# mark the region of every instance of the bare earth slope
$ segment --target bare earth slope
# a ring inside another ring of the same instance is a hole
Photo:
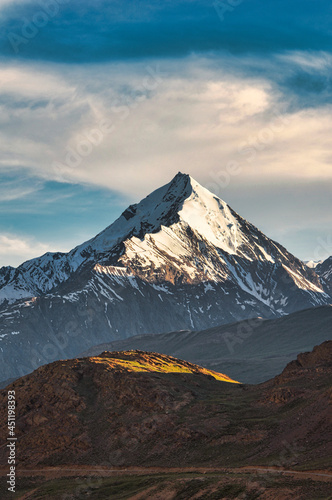
[[[47,497],[57,499],[74,498],[151,500],[189,498],[286,500],[290,498],[297,500],[328,499],[332,477],[332,387],[332,342],[325,342],[310,353],[302,354],[288,365],[280,375],[265,384],[250,387],[235,383],[226,376],[168,356],[140,351],[104,353],[97,357],[54,362],[18,380],[0,392],[0,455],[0,487],[5,494],[5,476],[7,472],[6,425],[7,390],[15,390],[17,399],[18,479],[19,498],[39,499]]]
[[[331,464],[331,365],[332,342],[326,342],[309,354],[301,355],[284,370],[281,375],[263,385],[245,386],[234,383],[226,376],[209,371],[171,357],[138,351],[118,353],[104,353],[98,357],[56,362],[40,368],[32,374],[18,380],[8,387],[17,393],[17,435],[20,443],[19,464],[26,466],[56,465],[65,463],[140,466],[233,466],[247,464],[273,464],[283,451],[285,442],[299,454],[295,461],[304,466],[326,467]],[[5,422],[6,391],[1,394],[1,439],[4,443],[6,432]],[[0,450],[1,464],[5,459],[7,451],[3,446]]]

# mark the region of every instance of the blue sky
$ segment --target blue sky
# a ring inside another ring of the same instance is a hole
[[[0,210],[0,265],[14,265],[48,250],[68,250],[97,233],[113,221],[127,205],[138,200],[173,177],[179,170],[190,174],[221,197],[243,216],[302,259],[320,259],[332,254],[331,219],[332,37],[332,4],[325,0],[286,0],[150,1],[0,0]]]

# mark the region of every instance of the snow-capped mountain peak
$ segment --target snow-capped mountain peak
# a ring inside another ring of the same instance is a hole
[[[160,229],[161,225],[168,225],[178,220],[178,212],[180,208],[192,192],[192,183],[195,182],[189,175],[178,173],[171,182],[157,189],[137,204],[132,205],[111,225],[95,237],[77,248],[76,251],[81,253],[85,248],[89,247],[98,252],[107,250],[115,246],[121,242],[131,234],[138,237],[142,236],[146,233],[153,233]]]
[[[304,262],[308,268],[315,269],[319,264],[323,263],[323,260],[318,261],[310,260],[311,261],[306,261]]]
[[[73,249],[68,253],[47,253],[42,256],[25,262],[17,268],[6,267],[0,268],[0,303],[5,302],[11,303],[23,298],[28,298],[49,292],[61,283],[65,281],[81,266],[85,263],[95,259],[100,255],[108,252],[132,235],[142,237],[147,232],[155,232],[164,224],[170,223],[178,219],[177,210],[192,191],[192,184],[193,180],[189,175],[178,173],[171,182],[153,192],[137,204],[132,205],[112,224],[96,236]]]
[[[239,224],[226,203],[211,193],[190,176],[179,172],[171,182],[153,192],[139,203],[131,206],[110,226],[94,238],[80,246],[76,249],[76,253],[82,253],[86,248],[90,248],[97,252],[108,250],[126,239],[131,235],[143,239],[146,234],[153,234],[161,231],[162,226],[169,227],[179,222],[186,224],[212,243],[229,252],[233,253],[241,242],[241,236],[239,232]]]
[[[304,290],[324,296],[324,292],[316,274],[282,247],[268,238],[255,227],[241,217],[222,200],[206,189],[190,176],[179,172],[169,183],[157,189],[140,202],[128,207],[116,221],[96,236],[66,254],[48,254],[25,263],[17,269],[3,268],[0,272],[0,301],[13,302],[18,299],[42,295],[51,291],[68,280],[83,266],[93,267],[99,263],[106,268],[119,268],[150,283],[170,282],[174,283],[232,282],[270,307],[279,308],[278,300],[271,298],[266,272],[270,281],[275,273],[283,273],[291,283]]]

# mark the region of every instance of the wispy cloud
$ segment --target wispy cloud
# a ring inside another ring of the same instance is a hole
[[[215,60],[193,57],[182,61],[180,65],[173,61],[143,63],[128,65],[95,65],[92,70],[73,67],[69,77],[60,71],[58,76],[50,75],[49,68],[42,65],[35,67],[33,75],[23,67],[0,69],[4,82],[10,74],[13,94],[19,99],[33,92],[34,100],[26,100],[26,106],[13,109],[12,100],[6,103],[7,87],[0,97],[2,109],[2,159],[0,169],[14,165],[28,168],[35,175],[44,179],[104,186],[127,195],[139,197],[168,179],[179,170],[187,170],[208,184],[213,173],[222,170],[231,162],[237,162],[241,167],[241,175],[237,182],[244,183],[253,178],[262,179],[267,183],[280,179],[331,179],[331,165],[332,151],[329,139],[332,125],[332,107],[326,104],[304,109],[293,106],[292,99],[265,77],[232,73],[214,65]],[[42,98],[46,104],[37,108],[32,104]],[[107,121],[109,125],[107,133],[101,128]],[[19,86],[20,81],[26,81],[26,85]],[[155,80],[150,78],[154,70]],[[148,80],[150,87],[143,86]]]
[[[75,87],[70,87],[61,74],[57,73],[49,68],[47,72],[44,72],[41,80],[39,71],[36,72],[33,66],[12,64],[8,64],[1,67],[0,90],[0,94],[10,95],[21,96],[21,98],[42,100],[46,98],[49,99],[53,96],[58,99],[69,100],[75,95]]]
[[[332,66],[332,56],[329,52],[319,51],[289,51],[291,52],[286,52],[277,56],[278,60],[285,61],[290,64],[298,66],[308,71],[314,72],[319,71],[319,72],[323,71],[330,70]]]
[[[9,265],[16,267],[24,261],[43,254],[51,250],[50,245],[49,245],[30,239],[21,238],[20,236],[11,234],[0,234],[0,265]]]
[[[42,188],[43,184],[41,180],[30,175],[29,172],[22,169],[17,170],[15,165],[7,166],[1,166],[2,164],[0,161],[0,204],[17,200],[23,200],[31,195],[35,196]]]

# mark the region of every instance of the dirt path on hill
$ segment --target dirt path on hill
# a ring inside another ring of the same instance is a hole
[[[17,469],[16,473],[18,478],[23,477],[43,477],[46,479],[55,479],[65,477],[77,477],[84,476],[111,477],[136,475],[140,475],[179,474],[193,473],[202,474],[219,474],[223,475],[240,474],[252,474],[256,475],[263,474],[269,474],[290,476],[301,479],[309,479],[316,481],[332,482],[332,471],[328,470],[303,471],[287,470],[278,468],[259,466],[248,466],[236,468],[221,468],[189,467],[180,468],[144,467],[111,468],[94,466],[74,466],[47,467],[39,469]],[[6,476],[8,469],[0,469],[0,476]]]

